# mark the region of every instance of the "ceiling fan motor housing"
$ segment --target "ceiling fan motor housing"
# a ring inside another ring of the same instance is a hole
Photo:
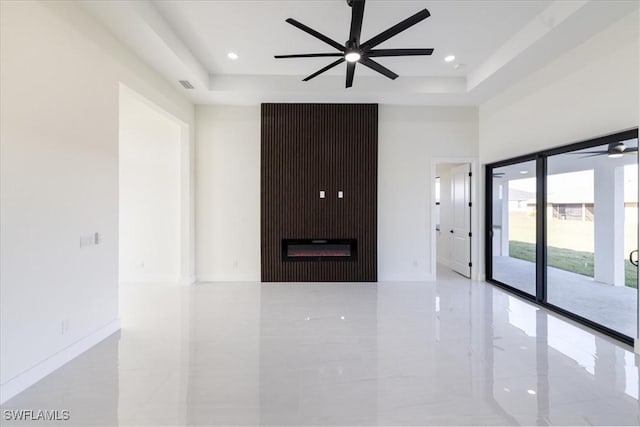
[[[361,52],[360,46],[357,40],[349,40],[345,42],[345,52]]]

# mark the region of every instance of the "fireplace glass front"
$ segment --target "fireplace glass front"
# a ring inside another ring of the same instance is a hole
[[[283,239],[283,259],[286,261],[325,261],[329,260],[334,261],[336,260],[349,261],[356,259],[357,249],[356,239]]]

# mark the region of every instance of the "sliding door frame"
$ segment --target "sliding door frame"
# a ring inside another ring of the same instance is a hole
[[[546,212],[547,198],[547,159],[551,156],[631,139],[638,139],[638,127],[612,134],[533,153],[509,159],[488,164],[485,168],[485,265],[486,281],[559,314],[632,346],[636,337],[631,337],[562,308],[547,302],[547,216]],[[536,285],[536,295],[534,296],[493,278],[493,169],[534,160],[536,161]]]
[[[534,302],[539,302],[535,295],[531,295],[519,289],[493,278],[493,176],[493,169],[525,162],[536,161],[536,192],[540,190],[540,184],[538,178],[538,154],[533,154],[525,155],[485,165],[485,222],[486,226],[485,245],[485,271],[486,281],[508,290],[521,297]],[[539,286],[539,276],[538,267],[536,267],[536,292]],[[536,238],[539,238],[538,233],[539,233],[538,216],[536,211]],[[536,243],[536,263],[538,254],[538,246]],[[538,212],[538,201],[535,208]],[[539,198],[536,193],[536,200]]]

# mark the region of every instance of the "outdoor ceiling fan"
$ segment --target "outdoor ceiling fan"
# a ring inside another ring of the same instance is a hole
[[[356,65],[359,63],[391,79],[396,79],[398,75],[370,58],[383,57],[432,55],[433,48],[411,49],[373,49],[378,45],[416,24],[422,21],[430,16],[429,10],[424,9],[361,44],[360,40],[364,10],[366,0],[347,0],[347,4],[352,8],[352,13],[349,39],[343,45],[290,17],[285,21],[335,48],[339,52],[280,55],[275,55],[275,59],[290,58],[339,57],[335,61],[303,79],[303,81],[308,81],[345,61],[347,62],[346,83],[346,88],[352,87]]]
[[[606,155],[611,158],[617,158],[621,157],[626,154],[638,152],[638,147],[628,147],[622,142],[617,142],[615,143],[610,143],[607,149],[592,151],[583,151],[574,154],[590,154],[582,157],[581,158],[593,157],[595,156]]]

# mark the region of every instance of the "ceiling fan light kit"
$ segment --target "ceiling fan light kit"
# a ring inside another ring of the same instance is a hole
[[[303,81],[308,81],[336,66],[346,61],[347,65],[346,80],[346,88],[352,87],[355,73],[356,64],[361,64],[391,79],[396,79],[399,75],[370,58],[381,57],[408,56],[427,56],[433,53],[433,48],[397,49],[374,49],[375,47],[405,30],[422,21],[430,16],[429,10],[423,9],[361,44],[360,40],[365,4],[365,0],[347,0],[347,4],[352,8],[352,12],[349,39],[343,45],[292,18],[287,18],[286,22],[292,25],[335,48],[338,52],[279,55],[275,55],[275,59],[291,58],[338,57],[335,61],[303,79]]]

